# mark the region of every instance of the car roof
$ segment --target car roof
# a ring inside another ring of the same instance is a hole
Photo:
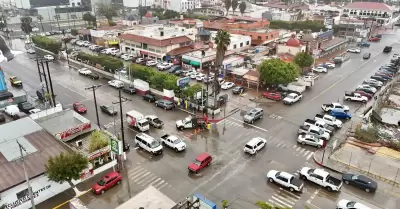
[[[282,171],[281,171],[279,175],[285,178],[290,179],[292,177],[294,176],[286,172]]]
[[[295,93],[291,93],[287,95],[291,96],[297,96],[299,94]]]
[[[148,115],[144,117],[149,118],[153,119],[158,118],[157,116],[153,115]]]
[[[256,138],[253,138],[245,144],[247,145],[254,146],[255,145],[264,138],[258,137],[254,137]]]
[[[103,175],[103,179],[108,179],[112,178],[116,176],[117,176],[121,175],[117,172],[111,172],[109,173],[104,176]]]
[[[205,152],[204,152],[202,153],[195,158],[195,159],[199,161],[202,161],[211,155]]]

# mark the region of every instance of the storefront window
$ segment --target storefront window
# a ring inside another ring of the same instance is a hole
[[[148,47],[148,45],[144,43],[142,45],[143,49],[147,49]]]

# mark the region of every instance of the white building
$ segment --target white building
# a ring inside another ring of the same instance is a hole
[[[154,4],[156,7],[160,7],[166,9],[173,10],[179,12],[186,12],[189,10],[197,8],[201,8],[201,0],[154,0]]]
[[[63,2],[65,1],[57,0],[46,1],[28,0],[16,0],[15,2],[15,6],[20,9],[27,9],[39,7],[56,6],[64,6],[65,8],[66,4]],[[82,1],[80,0],[69,0],[67,4],[68,5],[71,7],[74,6],[78,7],[82,5]]]
[[[193,43],[197,34],[197,29],[189,29],[182,27],[165,27],[162,25],[148,25],[140,29],[138,25],[137,30],[127,31],[119,36],[120,42],[120,47],[123,52],[138,56],[149,57],[155,59],[167,61],[171,59],[167,55],[167,53],[171,51],[182,47],[189,46]]]
[[[298,13],[294,13],[286,11],[273,11],[272,13],[271,11],[272,19],[272,20],[289,21],[297,21],[299,16]]]
[[[123,5],[124,7],[133,8],[138,8],[139,6],[140,5],[144,7],[144,6],[149,7],[153,6],[157,0],[123,0]]]
[[[394,11],[392,7],[384,3],[372,2],[353,2],[355,3],[350,3],[346,5],[343,9],[343,14],[349,17],[362,18],[360,19],[367,18],[371,18],[371,17],[376,19],[378,23],[383,23],[381,24],[388,23],[393,17],[393,13]]]

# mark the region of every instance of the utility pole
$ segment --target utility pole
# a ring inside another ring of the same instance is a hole
[[[48,65],[49,60],[45,60],[48,74],[49,78],[49,80],[51,91],[51,95],[53,102],[53,106],[54,108],[56,104],[55,97],[56,96],[54,92],[52,82],[51,75],[49,69],[49,63]]]
[[[19,147],[21,158],[22,163],[25,176],[26,181],[28,186],[29,197],[31,202],[32,208],[33,209],[35,209],[35,205],[34,200],[32,188],[31,189],[29,178],[26,170],[23,154],[22,150],[23,152],[24,150],[27,154],[27,152],[23,146],[18,142],[18,140],[16,141]]]
[[[69,69],[70,67],[69,59],[68,52],[67,43],[64,38],[64,41],[63,41],[65,45],[66,52],[66,56]],[[65,31],[63,28],[62,33],[65,39]]]
[[[51,93],[49,90],[49,86],[47,80],[46,73],[43,62],[44,61],[40,60],[41,66],[42,66],[43,74],[46,86],[47,93]]]
[[[39,80],[40,78],[40,83],[42,83],[42,81],[43,83],[41,74],[40,69],[39,61],[37,58],[36,61],[38,70]]]
[[[98,85],[94,85],[89,87],[85,87],[85,90],[91,90],[93,91],[94,101],[96,114],[97,120],[97,124],[99,128],[101,128],[99,118],[98,111],[97,102],[96,95],[95,91],[100,87],[103,85],[99,84]]]
[[[123,152],[125,152],[129,150],[129,143],[127,146],[125,142],[124,131],[124,127],[123,114],[122,103],[124,102],[131,101],[133,100],[121,96],[121,89],[119,89],[119,101],[117,102],[111,102],[114,104],[119,104],[120,108],[120,116],[121,130],[121,134],[123,146]]]

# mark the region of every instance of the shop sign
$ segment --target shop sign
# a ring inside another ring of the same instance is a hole
[[[149,52],[144,51],[140,51],[140,54],[147,55],[155,57],[159,57],[160,56]]]
[[[111,151],[116,154],[119,155],[120,151],[119,153],[119,140],[118,140],[114,138],[110,137],[110,141]]]
[[[97,158],[110,152],[111,150],[110,146],[106,146],[106,147],[100,149],[96,151],[89,154],[88,156],[88,160],[91,161]]]
[[[189,83],[190,81],[190,77],[183,77],[185,78],[181,78],[177,80],[177,86],[179,87],[183,87]]]
[[[56,134],[56,138],[57,138],[64,141],[69,137],[76,134],[81,132],[83,131],[91,128],[91,123],[89,122],[87,122],[73,128],[71,128],[61,133]]]
[[[27,195],[23,197],[22,197],[15,201],[11,203],[5,205],[5,209],[12,209],[16,208],[21,205],[29,201],[30,201],[29,193],[27,193]],[[33,193],[33,197],[34,199],[38,197],[40,193],[50,188],[51,186],[52,185],[48,185],[34,192]],[[28,190],[27,188],[26,190]]]

